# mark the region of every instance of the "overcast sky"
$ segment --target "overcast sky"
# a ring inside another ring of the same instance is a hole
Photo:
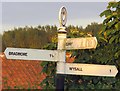
[[[11,29],[15,27],[19,27],[19,26],[23,27],[28,25],[29,26],[45,25],[49,24],[50,25],[55,25],[59,26],[58,16],[60,7],[63,6],[65,6],[67,8],[68,16],[67,21],[67,25],[75,25],[82,26],[84,27],[92,22],[96,22],[101,23],[103,20],[104,19],[99,16],[101,12],[105,10],[107,5],[107,2],[2,2],[2,31],[1,29],[0,33],[6,30]]]

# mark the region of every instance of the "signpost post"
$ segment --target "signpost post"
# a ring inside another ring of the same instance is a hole
[[[35,60],[48,61],[57,62],[57,73],[56,86],[56,90],[64,91],[64,74],[79,75],[99,76],[104,76],[115,77],[118,72],[117,68],[113,65],[105,65],[87,64],[69,63],[67,63],[65,62],[66,58],[66,50],[81,49],[89,49],[96,48],[97,44],[97,40],[96,37],[92,37],[78,38],[66,38],[67,34],[66,27],[65,27],[67,19],[67,11],[65,7],[63,6],[60,10],[59,14],[59,18],[60,26],[58,29],[58,46],[57,50],[44,50],[34,49],[16,48],[6,48],[5,53],[7,59],[12,59],[29,60]]]
[[[57,66],[57,70],[64,70],[64,66],[66,58],[65,59],[66,52],[64,49],[63,51],[65,42],[64,39],[65,39],[67,35],[66,36],[67,32],[65,29],[66,29],[65,25],[67,20],[67,11],[65,7],[64,6],[62,7],[61,8],[59,12],[59,17],[60,27],[58,29],[58,49],[57,47],[59,55],[58,58]],[[56,90],[64,91],[64,75],[63,74],[59,74],[58,72],[56,82]],[[64,51],[64,53],[61,52]]]

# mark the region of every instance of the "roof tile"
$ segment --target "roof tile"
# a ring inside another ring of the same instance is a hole
[[[15,87],[16,86],[26,89],[31,88],[41,89],[41,87],[39,85],[46,76],[47,75],[43,73],[39,73],[42,71],[42,67],[40,65],[41,61],[29,60],[30,61],[24,60],[10,60],[6,59],[6,58],[2,52],[2,56],[0,56],[1,61],[0,59],[1,62],[2,60],[2,77],[3,87],[1,88],[5,89],[7,87],[5,86],[10,86],[13,90]],[[76,57],[71,57],[71,53],[67,53],[66,56],[66,62],[73,62],[75,58]]]
[[[2,59],[2,75],[3,87],[1,88],[5,89],[7,85],[8,86],[9,86],[13,89],[14,89],[16,85],[17,86],[27,89],[27,88],[31,88],[35,87],[34,88],[36,87],[37,90],[38,88],[41,89],[41,87],[37,85],[45,78],[45,74],[39,74],[42,69],[42,67],[40,65],[41,62],[39,61],[31,61],[15,60],[8,60],[4,57],[3,56],[1,57],[0,55],[0,59]]]

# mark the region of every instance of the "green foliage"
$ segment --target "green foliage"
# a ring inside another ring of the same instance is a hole
[[[107,41],[108,41],[108,42],[104,48],[104,49],[109,55],[112,54],[111,56],[113,57],[107,58],[110,60],[108,61],[113,60],[113,62],[114,62],[119,59],[120,55],[119,54],[120,46],[119,48],[120,40],[119,42],[120,38],[119,36],[120,34],[120,11],[119,13],[120,9],[120,1],[118,2],[109,2],[108,7],[107,5],[107,10],[106,10],[100,14],[101,18],[103,16],[105,16],[105,20],[103,22],[103,28],[101,34],[102,36],[103,34],[102,39],[103,39]]]
[[[42,73],[46,73],[47,75],[46,79],[45,79],[40,83],[40,87],[41,85],[43,89],[49,89],[47,90],[51,89],[55,89],[55,79],[53,78],[56,78],[56,73],[55,75],[56,69],[56,63],[54,62],[42,62],[41,65],[43,68],[41,72]],[[50,43],[48,44],[42,48],[52,50],[57,48],[57,44],[55,43]]]
[[[52,37],[57,33],[57,27],[55,26],[51,26],[45,25],[47,26],[39,26],[32,28],[34,27],[27,27],[27,26],[23,28],[16,28],[12,30],[6,31],[4,32],[2,38],[3,39],[2,43],[3,41],[2,45],[3,51],[7,48],[5,47],[20,47],[24,48],[22,47],[29,48],[43,48],[43,46],[51,42]]]
[[[84,29],[78,27],[70,26],[67,28],[68,32],[68,36],[69,38],[84,37],[89,36],[86,34],[90,33],[93,36],[94,35],[96,36],[98,41],[98,45],[96,49],[86,50],[76,50],[72,51],[72,56],[76,56],[75,61],[77,63],[78,63],[103,64],[115,65],[118,69],[119,71],[120,67],[120,36],[119,38],[120,32],[120,12],[117,11],[120,11],[120,2],[110,2],[108,5],[107,10],[103,11],[100,15],[101,17],[104,16],[105,16],[105,20],[104,20],[102,25],[99,25],[99,28],[97,28],[98,26],[97,24],[93,23],[90,25],[89,25]],[[89,90],[102,89],[102,90],[107,89],[115,89],[119,90],[120,86],[120,75],[118,72],[118,74],[115,78],[107,77],[83,76],[79,76],[65,75],[65,90],[68,91],[72,91],[72,90],[76,91],[83,90],[83,91],[87,89]],[[43,86],[46,88],[50,86],[48,85],[52,83],[52,86],[56,86],[55,85],[55,81],[56,77],[55,74],[53,77],[53,75],[55,71],[51,74],[47,74],[49,75],[42,84],[48,84]],[[55,70],[56,65],[51,63],[53,66]],[[49,81],[52,79],[47,79],[51,77],[55,80]],[[50,68],[47,65],[48,69]],[[48,70],[51,71],[53,70]],[[47,69],[46,71],[48,71]],[[87,31],[84,31],[85,30]],[[53,87],[54,88],[56,87]]]
[[[105,16],[105,18],[103,22],[103,24],[91,23],[91,25],[89,25],[84,29],[81,27],[76,26],[76,27],[71,25],[67,27],[67,32],[68,38],[74,38],[90,36],[96,36],[98,41],[98,44],[96,49],[82,50],[72,50],[72,56],[76,56],[75,61],[75,63],[80,63],[99,64],[106,64],[115,65],[120,71],[120,36],[119,38],[120,32],[120,1],[118,2],[110,2],[107,7],[107,9],[100,14],[101,18],[103,16]],[[57,28],[52,26],[53,27],[48,26],[44,27],[43,26],[39,26],[36,28],[22,28],[16,29],[12,31],[5,32],[3,35],[3,44],[4,48],[8,46],[17,47],[23,47],[36,48],[40,48],[52,50],[56,50],[57,48],[57,37],[56,39],[57,33]],[[118,73],[118,74],[115,78],[107,77],[83,76],[79,76],[65,75],[65,90],[68,91],[72,91],[72,90],[76,91],[83,90],[83,91],[88,89],[89,90],[102,89],[117,89],[117,91],[120,87],[120,73]],[[47,76],[40,85],[45,89],[55,89],[56,73],[56,63],[50,62],[42,62],[41,65],[43,68],[42,72],[46,73],[48,75]],[[23,37],[23,39],[20,38]],[[13,40],[15,41],[10,41]]]
[[[85,30],[87,33],[91,33],[93,36],[97,36],[97,34],[101,29],[102,24],[99,24],[95,22],[91,23],[91,25],[87,25],[87,28],[86,26]]]

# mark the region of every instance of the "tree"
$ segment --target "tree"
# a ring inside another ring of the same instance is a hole
[[[120,2],[110,2],[108,5],[107,10],[106,10],[100,14],[100,16],[104,16],[105,14],[105,19],[102,25],[102,28],[98,35],[97,33],[98,44],[97,48],[94,50],[80,50],[72,51],[72,56],[76,56],[75,61],[76,62],[88,63],[105,64],[112,64],[117,66],[117,68],[120,68],[120,42],[120,36],[119,38],[120,32]],[[64,77],[66,77],[65,82],[65,90],[76,90],[83,89],[83,90],[87,89],[91,90],[96,89],[115,89],[119,90],[120,86],[120,78],[119,73],[116,78],[104,77],[86,76],[76,76],[68,75]],[[44,68],[43,69],[44,72],[47,72],[47,76],[45,80],[40,84],[44,84],[43,88],[44,87],[46,89],[55,88],[55,82],[56,76],[54,72],[55,72],[55,69],[51,68],[50,70],[49,67],[49,66],[54,67],[56,67],[56,64],[52,64],[52,63],[47,62],[42,64]],[[80,32],[75,28],[72,26],[71,25],[69,29],[68,27],[70,34],[69,32],[69,37],[80,37],[81,32]],[[84,37],[85,35],[86,37],[86,33],[84,32],[82,32]],[[72,31],[71,32],[71,27],[72,29]],[[77,32],[77,36],[76,34]]]
[[[6,47],[20,47],[24,48],[22,47],[29,48],[44,48],[42,47],[46,45],[46,44],[51,42],[53,37],[56,35],[57,31],[57,27],[55,26],[50,26],[48,25],[44,26],[40,26],[39,24],[39,26],[32,28],[34,27],[30,27],[26,26],[22,28],[21,27],[15,28],[11,30],[6,31],[3,33],[2,40],[3,38],[2,43],[2,49],[3,47],[2,51],[4,51]]]
[[[99,37],[105,41],[104,45],[106,45],[106,47],[104,47],[104,49],[107,53],[109,55],[108,62],[111,63],[115,63],[119,70],[120,70],[120,60],[119,62],[120,58],[120,1],[118,2],[110,2],[108,5],[106,10],[100,14],[101,17],[105,16],[105,20],[103,22],[103,28],[101,32],[100,33],[101,37]],[[120,76],[120,73],[119,74]]]
[[[90,33],[94,36],[97,36],[98,32],[101,30],[102,26],[102,24],[99,24],[95,22],[91,23],[91,25],[87,25],[87,27],[85,29],[86,32]]]
[[[104,36],[108,41],[110,44],[113,43],[118,43],[120,40],[119,40],[120,26],[120,1],[118,2],[110,2],[106,10],[100,14],[101,18],[103,16],[105,16],[105,20],[103,22],[103,28],[101,32],[102,32]],[[115,35],[117,36],[114,36]]]

